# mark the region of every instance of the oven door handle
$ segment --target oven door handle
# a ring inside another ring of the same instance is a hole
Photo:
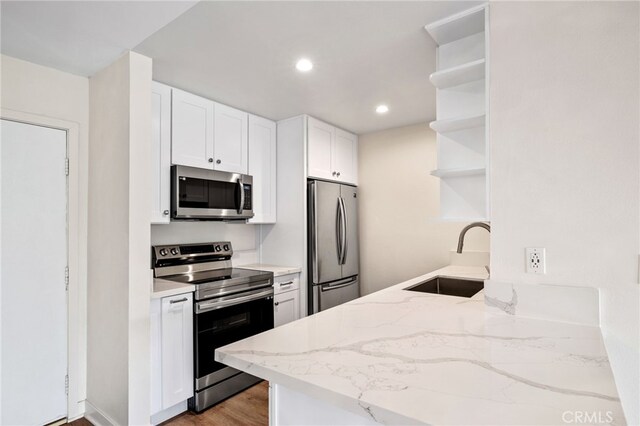
[[[195,313],[197,314],[231,306],[259,299],[267,298],[274,295],[273,287],[267,288],[269,289],[256,291],[244,296],[235,297],[225,300],[214,300],[195,303]]]

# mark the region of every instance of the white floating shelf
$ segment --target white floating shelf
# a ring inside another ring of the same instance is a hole
[[[486,168],[465,168],[463,169],[441,169],[433,170],[430,174],[436,177],[442,178],[457,177],[476,176],[485,175],[486,172]]]
[[[469,36],[484,31],[485,27],[485,6],[482,5],[448,17],[425,26],[425,30],[428,32],[438,45],[446,44]]]
[[[485,59],[480,59],[465,64],[432,73],[429,78],[432,84],[438,88],[443,89],[482,79],[485,77]]]
[[[472,128],[480,127],[485,125],[485,114],[474,116],[456,118],[433,121],[430,124],[431,129],[439,133],[444,133],[457,131]]]

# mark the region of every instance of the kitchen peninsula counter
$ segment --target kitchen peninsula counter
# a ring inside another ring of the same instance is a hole
[[[485,267],[449,266],[352,301],[334,308],[218,349],[216,360],[269,381],[271,385],[272,425],[304,421],[305,416],[338,424],[484,424],[519,425],[564,424],[578,413],[596,413],[602,421],[610,419],[612,424],[626,424],[599,327],[524,318],[491,312],[485,306],[482,292],[471,298],[464,298],[407,291],[403,289],[436,276],[487,279]]]

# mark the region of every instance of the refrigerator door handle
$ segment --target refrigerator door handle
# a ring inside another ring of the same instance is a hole
[[[343,265],[346,263],[346,259],[348,247],[347,240],[347,231],[348,227],[346,209],[344,199],[340,196],[340,200],[342,219],[341,223],[342,225],[342,245],[341,249],[342,259],[340,263]]]
[[[316,190],[315,185],[316,184],[312,183],[309,188],[309,194],[311,205],[309,209],[310,213],[311,231],[311,244],[312,254],[311,252],[312,265],[313,281],[318,283],[319,279],[319,274],[317,258],[318,248],[317,235],[316,208]]]
[[[342,260],[342,215],[341,200],[338,196],[337,200],[336,221],[336,240],[337,248],[338,264],[341,264]]]

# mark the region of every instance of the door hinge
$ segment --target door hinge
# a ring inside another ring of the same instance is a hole
[[[69,174],[69,158],[67,158],[69,157],[65,158],[65,175],[68,176]]]
[[[65,268],[65,290],[68,290],[69,282],[69,268],[67,265]]]
[[[67,374],[65,377],[65,394],[68,395],[69,391],[69,377]]]

